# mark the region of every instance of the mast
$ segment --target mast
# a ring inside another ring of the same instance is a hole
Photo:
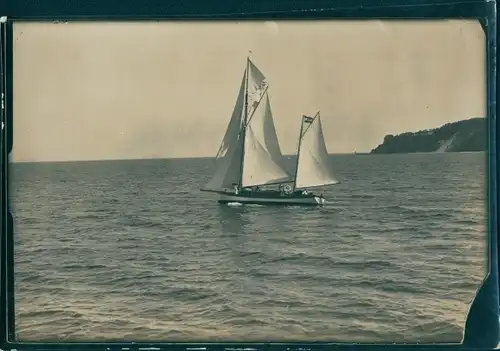
[[[248,85],[249,65],[250,59],[247,55],[245,74],[245,93],[244,112],[243,127],[240,134],[241,138],[242,146],[242,150],[240,158],[240,174],[239,179],[238,190],[241,190],[242,186],[243,174],[244,159],[245,151],[245,138],[247,122],[248,108]]]
[[[302,116],[300,132],[299,137],[299,141],[297,155],[296,167],[295,171],[295,175],[293,185],[293,191],[297,190],[296,189],[296,184],[298,169],[299,165],[300,151],[302,140],[303,131],[304,121],[304,115]]]

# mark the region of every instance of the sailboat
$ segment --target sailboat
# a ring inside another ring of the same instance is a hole
[[[287,205],[322,205],[326,202],[323,196],[310,193],[305,188],[338,183],[326,166],[328,155],[323,135],[319,112],[313,117],[303,116],[298,146],[295,175],[290,174],[284,165],[284,158],[280,148],[274,123],[268,91],[269,85],[264,75],[256,66],[248,56],[246,66],[232,115],[216,157],[216,171],[208,183],[201,190],[220,194],[219,203],[255,204],[268,205],[274,204]],[[271,188],[278,186],[278,190]]]

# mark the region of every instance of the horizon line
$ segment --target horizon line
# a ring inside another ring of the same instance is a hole
[[[96,162],[106,162],[129,161],[144,161],[167,160],[177,160],[200,159],[215,159],[217,156],[197,156],[195,157],[191,156],[189,157],[162,157],[140,158],[127,158],[105,159],[88,159],[66,160],[52,160],[30,161],[9,161],[8,164],[36,164],[41,163],[45,164],[62,163],[73,163]],[[423,152],[401,153],[385,153],[381,154],[368,152],[362,152],[354,151],[356,152],[332,153],[328,153],[329,156],[364,155],[396,155],[427,154],[433,154],[437,152]],[[472,151],[450,152],[446,153],[468,153],[485,152],[484,150],[482,151]],[[296,153],[287,155],[286,154],[282,157],[297,157]]]
[[[154,157],[132,158],[117,158],[89,159],[62,160],[23,160],[11,161],[9,160],[8,164],[38,163],[59,163],[82,162],[94,162],[117,161],[130,161],[153,160],[170,160],[193,159],[205,159],[216,158],[216,156],[170,156],[166,157]],[[328,153],[328,155],[353,155],[357,153],[367,154],[371,152],[364,152],[352,151],[354,152],[334,153]],[[296,157],[296,154],[283,154],[283,157]]]

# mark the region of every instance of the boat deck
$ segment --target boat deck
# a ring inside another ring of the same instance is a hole
[[[292,193],[288,194],[275,190],[260,190],[256,191],[242,190],[238,194],[232,193],[228,193],[228,195],[256,198],[303,198],[313,198],[320,195],[313,194],[311,193],[303,194],[302,191],[296,191]]]

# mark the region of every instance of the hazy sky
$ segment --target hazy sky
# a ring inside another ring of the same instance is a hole
[[[368,151],[378,145],[385,135],[436,127],[447,122],[485,115],[485,38],[479,23],[472,21],[395,22],[373,21],[344,22],[340,21],[288,22],[171,22],[115,23],[17,23],[14,28],[14,161],[33,161],[167,157],[215,156],[234,106],[249,50],[255,63],[268,78],[271,103],[278,135],[284,153],[295,154],[301,114],[313,114],[320,108],[327,147],[330,153]]]

